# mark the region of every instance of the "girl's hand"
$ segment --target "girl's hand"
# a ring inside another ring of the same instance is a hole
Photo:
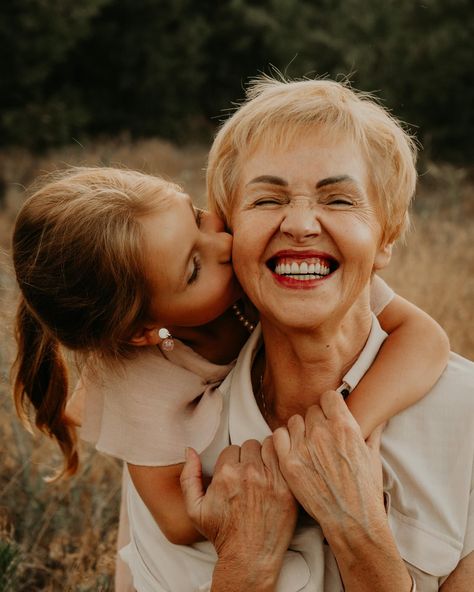
[[[385,522],[383,499],[382,476],[379,450],[382,427],[376,429],[365,443],[358,425],[347,408],[341,396],[336,391],[327,391],[321,397],[320,404],[309,408],[304,419],[298,415],[291,417],[286,428],[280,428],[275,431],[273,438],[282,473],[295,496],[309,514],[319,522],[330,545],[331,533],[341,531],[366,534]]]
[[[230,557],[234,565],[238,563],[244,571],[256,566],[268,575],[278,576],[282,561],[294,531],[297,515],[296,502],[281,473],[271,437],[264,441],[262,447],[256,440],[249,440],[240,447],[230,446],[222,451],[217,462],[211,483],[205,492],[202,483],[202,471],[199,457],[193,449],[188,449],[187,460],[181,475],[181,483],[187,510],[196,527],[215,546],[220,562]]]

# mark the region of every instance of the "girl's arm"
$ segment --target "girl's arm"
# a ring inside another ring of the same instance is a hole
[[[180,477],[184,463],[161,467],[152,467],[135,465],[127,463],[128,469],[135,488],[163,533],[170,542],[174,544],[187,545],[204,540],[203,535],[196,530],[191,521],[186,510],[180,484]]]
[[[161,467],[140,466],[127,463],[128,469],[135,488],[165,536],[173,543],[187,545],[205,539],[194,527],[185,509],[179,480],[184,463]],[[80,383],[68,401],[65,412],[65,420],[79,428],[82,422],[85,395]]]
[[[376,427],[423,397],[438,379],[445,367],[449,356],[449,341],[443,329],[428,315],[411,303],[396,294],[378,316],[378,320],[388,336],[372,366],[346,401],[348,406],[361,428],[363,436],[367,438]]]

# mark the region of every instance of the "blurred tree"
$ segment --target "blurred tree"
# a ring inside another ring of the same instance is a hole
[[[91,116],[90,131],[95,132],[114,132],[125,129],[136,135],[158,134],[170,137],[182,136],[188,132],[194,116],[199,112],[199,99],[205,85],[206,73],[204,67],[203,46],[209,34],[210,26],[202,17],[191,0],[118,0],[105,7],[95,19],[92,33],[75,51],[71,59],[77,81],[83,90],[84,104]]]
[[[474,129],[473,109],[468,106],[474,104],[474,89],[469,76],[474,56],[474,12],[471,0],[389,0],[382,2],[375,0],[339,0],[326,24],[340,57],[339,62],[330,71],[333,76],[340,72],[351,73],[355,87],[377,92],[384,102],[398,116],[413,124],[425,148],[425,155],[432,158],[441,158],[469,162],[474,155],[471,139]]]
[[[0,39],[2,70],[0,81],[0,140],[1,144],[16,143],[38,146],[45,146],[53,143],[69,141],[74,129],[81,128],[87,120],[87,112],[82,105],[79,89],[54,76],[58,64],[66,63],[72,49],[89,31],[90,20],[108,0],[25,0],[3,0],[0,9]]]
[[[85,0],[5,0],[0,7],[0,42],[5,52],[4,63],[8,63],[0,83],[0,141],[39,145],[66,141],[78,133],[115,133],[128,129],[132,135],[159,135],[186,141],[200,130],[211,130],[222,113],[244,97],[244,83],[260,72],[268,72],[272,65],[292,77],[309,76],[350,77],[356,87],[376,92],[394,113],[416,127],[430,157],[470,162],[472,155],[474,87],[470,83],[474,30],[474,11],[470,0],[385,0],[257,0]]]

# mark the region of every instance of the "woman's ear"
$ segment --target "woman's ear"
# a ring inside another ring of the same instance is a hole
[[[161,340],[158,333],[159,329],[156,327],[142,327],[133,335],[129,341],[129,344],[136,346],[146,346],[157,345]]]
[[[374,271],[377,271],[386,267],[389,263],[391,259],[393,247],[393,243],[389,243],[379,247],[378,251],[375,257],[374,264]]]

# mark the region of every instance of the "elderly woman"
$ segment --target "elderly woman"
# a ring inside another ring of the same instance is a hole
[[[190,513],[199,528],[215,545],[219,559],[212,590],[265,590],[386,591],[421,590],[466,591],[474,587],[474,501],[473,497],[474,421],[474,373],[472,363],[453,355],[444,374],[426,398],[389,422],[382,439],[384,480],[375,460],[376,437],[367,446],[340,393],[351,392],[374,360],[385,336],[369,307],[369,287],[372,274],[389,263],[393,243],[404,230],[415,178],[411,141],[396,122],[372,100],[332,81],[277,82],[269,79],[255,85],[250,100],[227,121],[215,140],[209,159],[209,193],[212,204],[234,231],[233,262],[239,281],[260,314],[260,323],[241,353],[234,370],[221,387],[228,398],[229,436],[234,446],[224,452],[206,494],[200,486],[198,457],[190,451],[182,480]],[[292,523],[292,501],[278,472],[275,449],[284,480],[307,513],[285,552]],[[271,525],[276,513],[286,512],[290,518]],[[263,449],[253,439],[264,442]]]

